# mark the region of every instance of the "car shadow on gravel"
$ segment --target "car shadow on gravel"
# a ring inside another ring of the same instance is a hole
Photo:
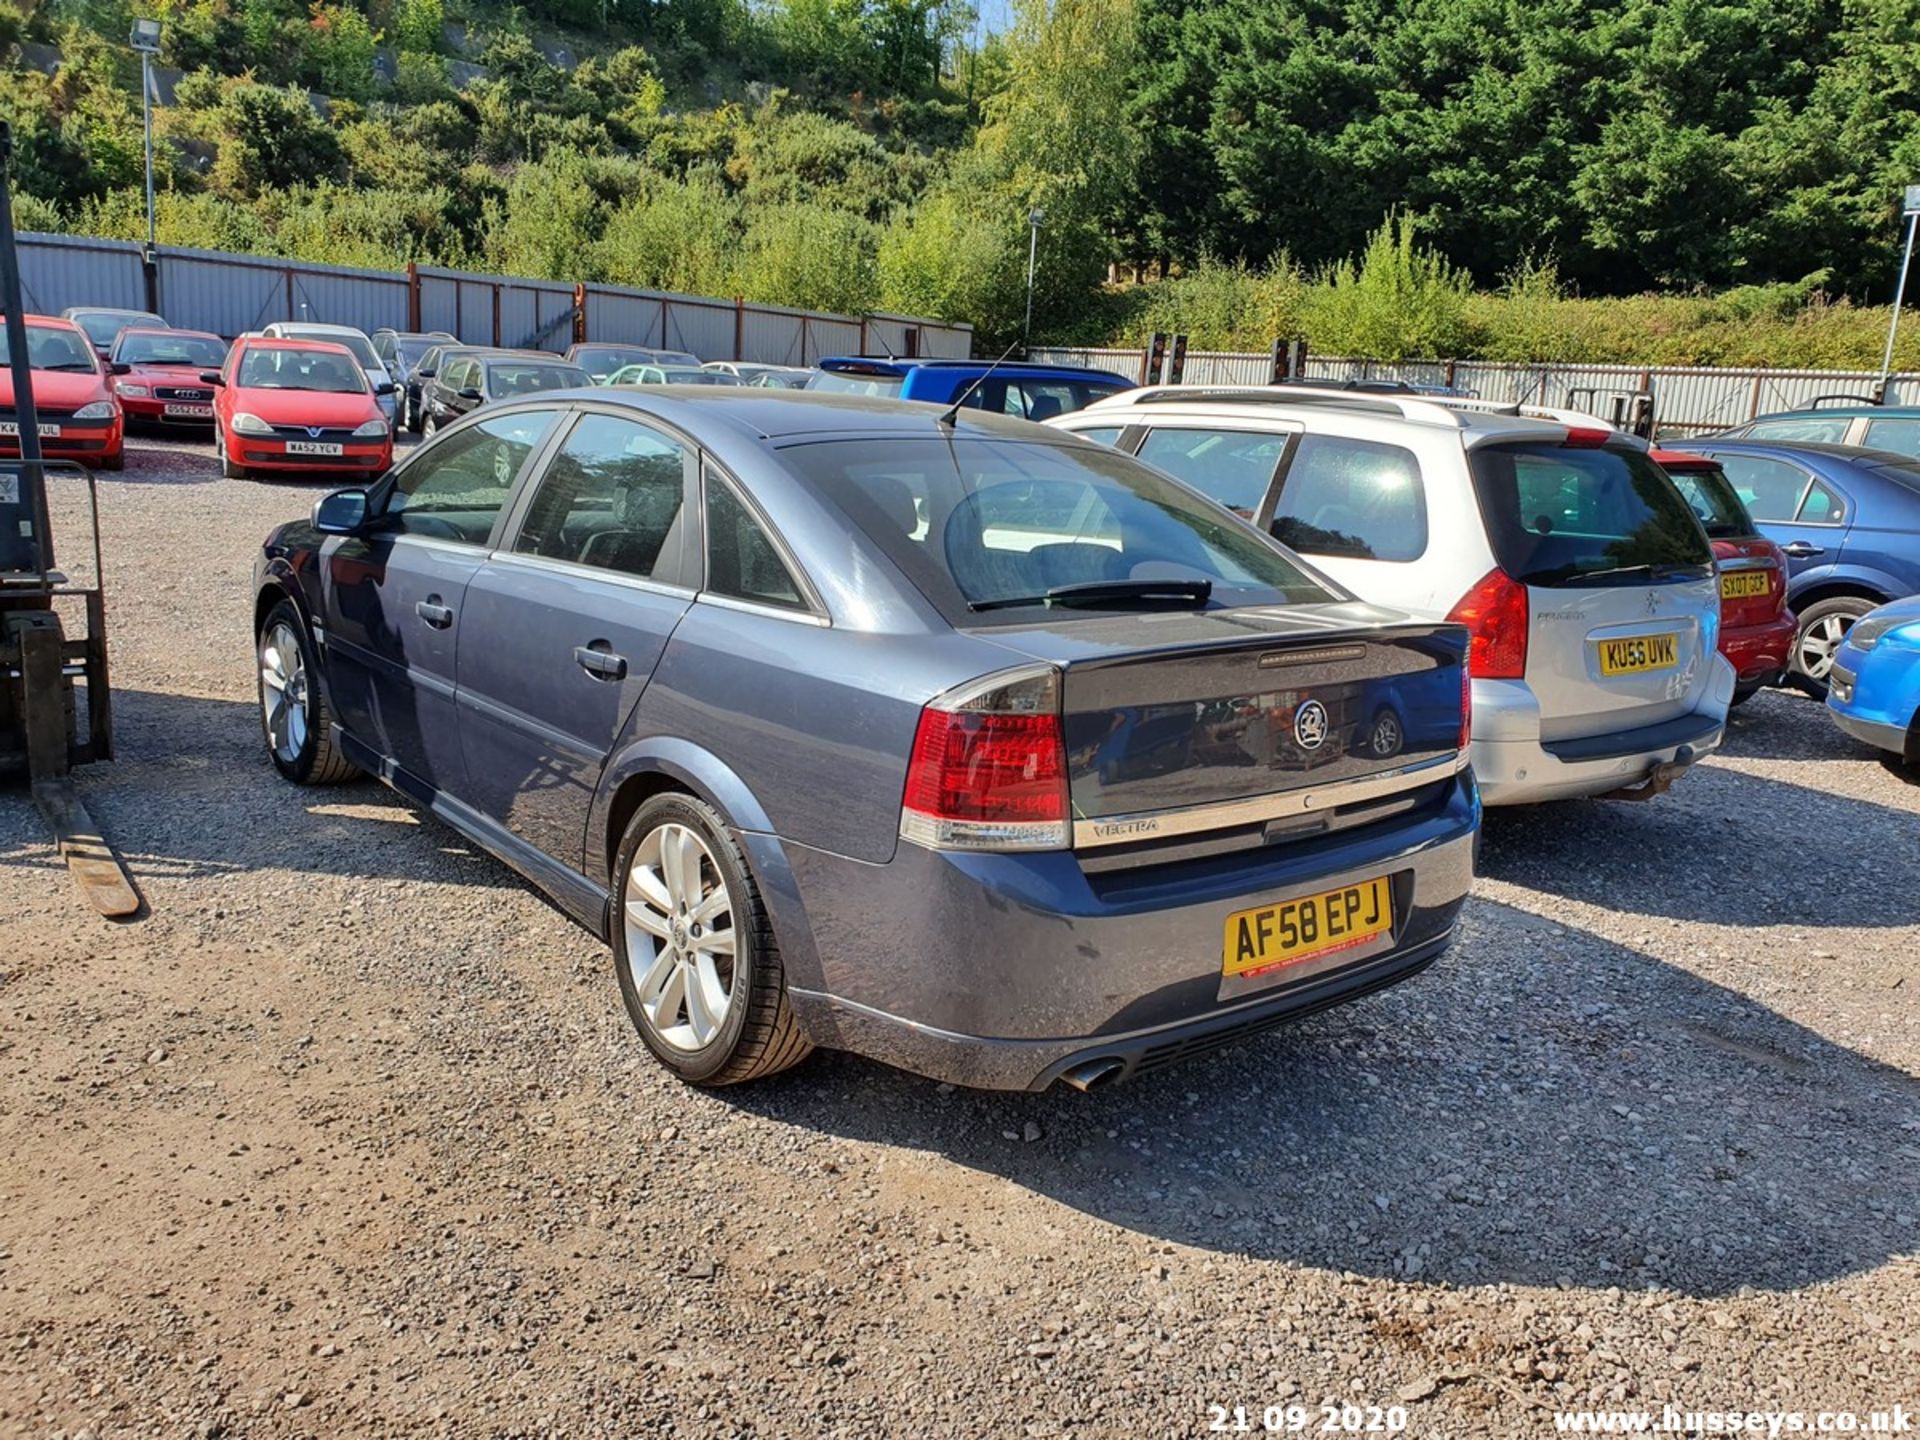
[[[83,795],[110,842],[127,860],[137,880],[205,878],[270,869],[351,876],[396,883],[415,880],[533,891],[510,870],[372,779],[307,789],[287,784],[274,770],[263,747],[258,707],[249,702],[116,688],[114,698],[117,759],[75,772]],[[0,867],[55,868],[51,843],[23,790],[0,790]]]
[[[1823,761],[1876,758],[1883,753],[1840,730],[1824,704],[1790,688],[1765,691],[1731,712],[1721,754],[1738,759]]]
[[[1872,1269],[1920,1247],[1920,1210],[1909,1181],[1920,1152],[1920,1082],[1834,1043],[1737,994],[1638,952],[1505,906],[1474,901],[1455,949],[1430,971],[1394,989],[1178,1067],[1092,1094],[999,1095],[948,1089],[845,1056],[820,1055],[784,1080],[722,1092],[729,1103],[782,1122],[892,1147],[929,1151],[1152,1239],[1335,1271],[1458,1285],[1656,1286],[1699,1296],[1794,1288]]]

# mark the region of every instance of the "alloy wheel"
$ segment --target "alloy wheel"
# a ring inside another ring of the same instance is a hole
[[[722,1028],[734,1004],[737,972],[733,903],[725,879],[703,840],[691,827],[671,822],[659,825],[641,841],[630,864],[622,897],[627,961],[635,995],[655,1037],[676,1050],[695,1052],[710,1044]]]
[[[1810,679],[1822,681],[1826,680],[1833,666],[1837,652],[1857,617],[1835,613],[1820,617],[1805,628],[1798,639],[1798,657],[1800,671]]]
[[[298,639],[289,625],[282,623],[270,628],[263,639],[260,654],[261,703],[269,743],[274,753],[285,765],[297,764],[308,739],[308,711],[307,674]]]
[[[1370,738],[1370,745],[1374,756],[1382,758],[1389,758],[1399,753],[1403,742],[1401,727],[1397,716],[1390,711],[1385,711],[1376,719]]]

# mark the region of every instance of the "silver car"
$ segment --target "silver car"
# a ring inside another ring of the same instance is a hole
[[[1123,392],[1049,424],[1120,447],[1233,509],[1367,600],[1465,624],[1473,633],[1473,766],[1488,806],[1613,793],[1641,797],[1659,792],[1720,743],[1736,675],[1718,651],[1719,593],[1711,546],[1691,508],[1637,440],[1591,416],[1476,400],[1289,387],[1161,387]]]
[[[669,386],[584,389],[502,401],[448,426],[370,490],[339,491],[268,537],[256,566],[256,642],[265,751],[297,785],[375,774],[520,872],[612,948],[619,990],[646,1046],[689,1083],[724,1084],[774,1073],[821,1046],[852,1050],[958,1083],[1001,1088],[1087,1087],[1175,1061],[1414,975],[1445,949],[1468,888],[1480,812],[1465,754],[1466,631],[1362,603],[1202,497],[1114,450],[1004,416],[810,392]]]

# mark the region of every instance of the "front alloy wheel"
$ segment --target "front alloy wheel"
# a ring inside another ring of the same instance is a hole
[[[359,770],[335,748],[324,678],[317,668],[300,614],[291,600],[282,599],[273,606],[261,628],[256,653],[262,730],[271,760],[284,778],[298,785],[332,784],[354,777]]]

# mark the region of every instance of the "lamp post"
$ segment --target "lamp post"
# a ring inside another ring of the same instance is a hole
[[[1044,219],[1045,210],[1035,205],[1029,211],[1030,243],[1025,324],[1023,331],[1022,349],[1024,354],[1030,347],[1033,312],[1037,253],[1037,238],[1039,229]]]
[[[1915,246],[1916,226],[1920,224],[1920,185],[1908,185],[1905,191],[1903,209],[1907,224],[1907,235],[1876,396],[1877,403],[1885,403],[1906,281]]]
[[[155,19],[134,19],[128,44],[141,56],[142,76],[143,122],[145,157],[145,188],[147,231],[146,243],[150,258],[155,242],[155,211],[151,103],[153,87],[151,62],[161,47],[162,23]]]

